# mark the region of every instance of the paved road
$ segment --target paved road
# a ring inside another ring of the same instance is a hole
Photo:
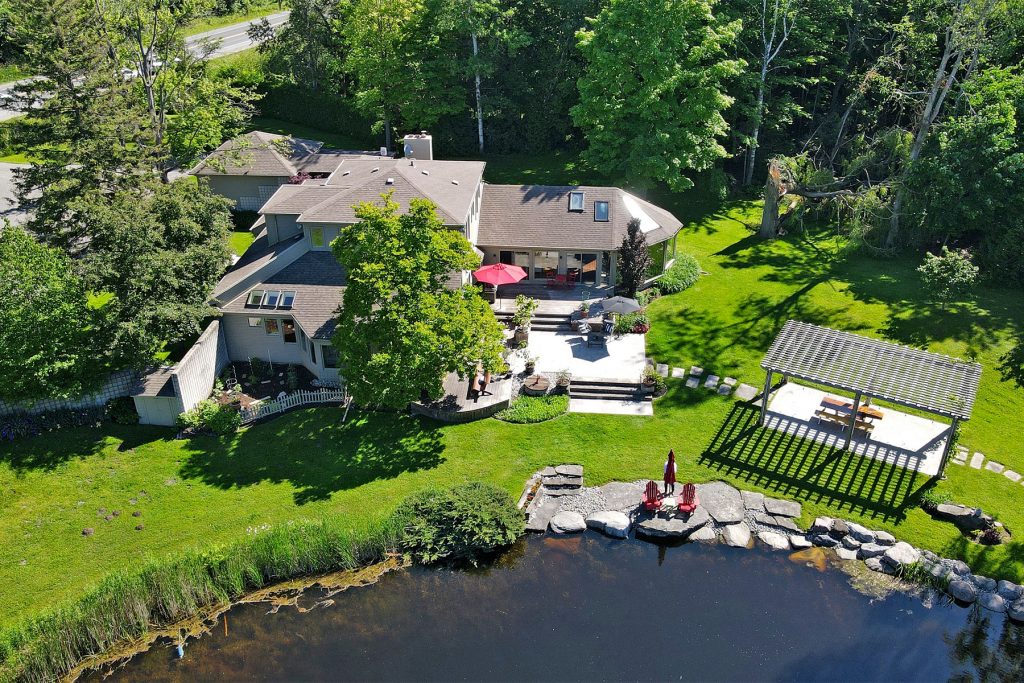
[[[0,163],[0,227],[2,227],[2,222],[4,218],[15,224],[23,224],[27,218],[27,213],[19,208],[16,201],[13,180],[14,176],[13,171],[17,168],[24,168],[28,165],[18,164]]]
[[[213,58],[233,54],[251,48],[254,44],[247,35],[247,29],[258,19],[243,22],[188,37],[185,42],[194,53],[198,53],[207,41],[214,41],[220,43],[209,56]],[[7,108],[5,104],[7,97],[14,86],[25,81],[21,81],[0,86],[0,121],[6,120],[19,115],[19,111]],[[274,29],[279,27],[288,20],[289,10],[266,16]]]

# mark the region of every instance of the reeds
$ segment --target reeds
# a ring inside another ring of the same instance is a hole
[[[108,576],[85,595],[39,617],[31,618],[0,634],[0,681],[52,681],[67,675],[84,659],[100,654],[118,644],[139,638],[152,629],[160,629],[201,613],[205,609],[237,599],[244,594],[290,578],[358,568],[381,561],[398,546],[400,528],[393,518],[368,531],[354,532],[344,527],[340,520],[289,524],[254,533],[231,545],[207,551],[192,551],[160,560],[149,561],[139,568],[121,571]]]

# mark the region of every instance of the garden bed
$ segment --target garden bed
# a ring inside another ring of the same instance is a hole
[[[276,398],[281,392],[290,393],[298,390],[315,391],[320,387],[314,383],[318,378],[304,367],[299,365],[239,362],[232,362],[222,371],[214,392],[214,398],[221,404],[236,404],[242,408],[249,408],[254,402]]]

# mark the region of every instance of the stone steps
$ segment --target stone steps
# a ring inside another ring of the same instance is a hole
[[[639,383],[635,383],[612,380],[581,380],[573,379],[570,384],[569,389],[570,398],[577,399],[636,401],[652,401],[651,395],[642,393]]]

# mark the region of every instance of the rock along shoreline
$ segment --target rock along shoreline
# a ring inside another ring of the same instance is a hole
[[[561,465],[540,470],[528,481],[519,505],[527,515],[527,527],[530,531],[569,534],[592,530],[621,540],[633,533],[637,538],[663,539],[724,544],[748,549],[758,543],[775,550],[800,550],[817,547],[833,550],[840,560],[862,563],[872,571],[928,584],[943,591],[961,605],[977,604],[990,611],[1004,613],[1013,621],[1024,622],[1024,589],[1017,584],[972,573],[966,562],[942,557],[899,540],[886,531],[873,530],[854,522],[832,517],[817,517],[807,530],[796,524],[802,512],[800,503],[742,490],[720,481],[696,485],[700,505],[690,514],[677,512],[674,493],[680,492],[683,484],[676,484],[657,511],[644,511],[642,501],[647,480],[632,482],[614,482],[598,487],[584,487],[581,465]]]

